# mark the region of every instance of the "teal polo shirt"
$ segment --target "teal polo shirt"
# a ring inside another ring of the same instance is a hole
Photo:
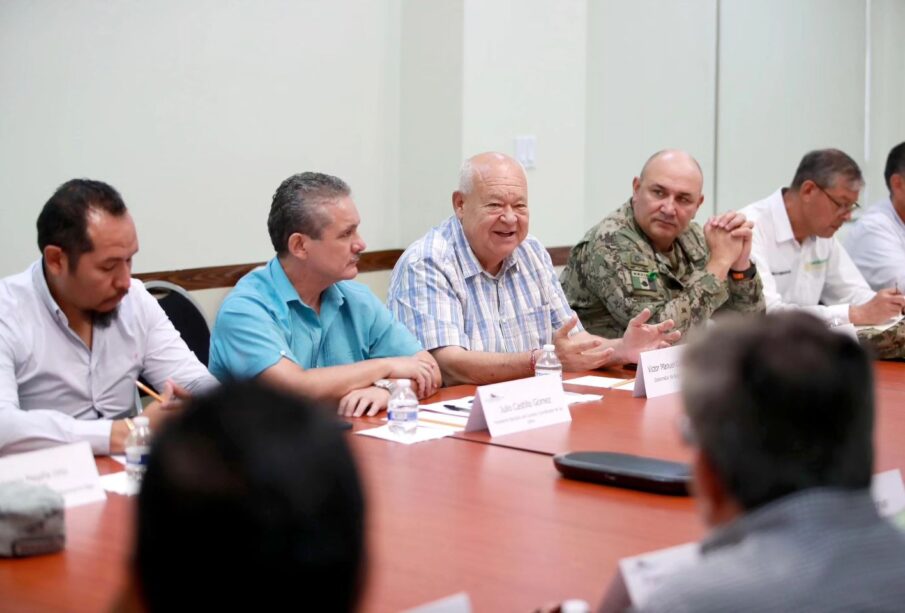
[[[322,292],[320,315],[304,303],[287,277],[276,256],[268,264],[245,275],[225,299],[217,315],[211,338],[209,370],[220,380],[253,378],[285,357],[304,369],[349,364],[372,358],[410,356],[422,350],[420,344],[406,328],[395,320],[389,311],[365,285],[351,281],[340,281]]]

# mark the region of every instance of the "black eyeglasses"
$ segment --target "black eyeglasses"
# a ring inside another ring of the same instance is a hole
[[[852,203],[847,205],[840,202],[827,192],[824,188],[819,185],[815,183],[815,184],[837,207],[839,209],[846,213],[850,213],[860,208],[860,204],[856,201]]]

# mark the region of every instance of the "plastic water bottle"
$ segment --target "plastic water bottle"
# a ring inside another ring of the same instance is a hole
[[[413,435],[417,429],[418,413],[418,400],[411,387],[411,381],[407,379],[396,380],[388,405],[388,421],[390,433],[401,435]]]
[[[562,380],[562,365],[556,354],[554,345],[550,344],[545,344],[543,349],[535,364],[535,376],[554,376],[558,378],[561,383]]]
[[[130,432],[125,441],[126,471],[131,481],[140,485],[147,467],[150,446],[151,434],[148,417],[143,416],[133,418],[134,429]]]
[[[560,613],[590,613],[591,610],[588,602],[580,599],[570,599],[562,602],[560,606]]]

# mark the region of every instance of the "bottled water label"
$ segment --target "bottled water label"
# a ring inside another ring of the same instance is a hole
[[[418,414],[418,404],[412,405],[400,405],[388,407],[388,421],[390,431],[396,434],[413,434],[417,428]]]
[[[535,368],[535,376],[554,376],[561,380],[562,380],[562,371],[561,367],[557,368],[558,367],[544,367],[538,364]]]
[[[126,448],[125,452],[127,464],[128,466],[146,468],[148,461],[150,447],[146,446],[133,446]]]
[[[131,481],[136,484],[140,484],[146,471],[148,462],[150,446],[131,446],[126,448],[125,452],[126,458],[126,472]]]

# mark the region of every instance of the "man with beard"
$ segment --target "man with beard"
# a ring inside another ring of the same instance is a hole
[[[340,413],[348,416],[373,415],[386,407],[389,399],[389,379],[410,379],[419,398],[434,394],[441,381],[436,362],[365,285],[352,281],[358,272],[357,263],[366,246],[359,233],[360,218],[348,185],[338,177],[307,171],[287,178],[274,193],[267,226],[276,255],[267,265],[244,276],[221,305],[212,334],[210,358],[211,372],[220,379],[254,379],[319,402],[337,405]]]
[[[132,257],[139,250],[135,226],[120,195],[110,185],[97,181],[77,179],[64,183],[47,202],[37,220],[38,244],[43,256],[22,273],[0,280],[0,455],[85,440],[89,442],[95,454],[121,453],[132,424],[128,418],[117,419],[134,407],[135,381],[141,376],[162,391],[164,402],[152,402],[144,411],[154,429],[187,394],[213,386],[217,383],[186,345],[157,302],[131,274]]]

